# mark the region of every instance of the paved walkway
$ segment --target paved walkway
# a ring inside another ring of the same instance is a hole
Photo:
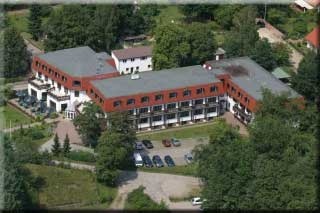
[[[278,36],[270,30],[266,28],[260,28],[259,30],[258,28],[259,37],[268,39],[270,43],[286,43],[292,52],[290,56],[290,60],[294,68],[295,73],[296,72],[300,62],[302,60],[303,56],[302,54],[295,49],[287,42],[280,37]]]
[[[242,135],[248,136],[249,132],[248,134],[247,126],[246,126],[242,123],[236,118],[234,116],[231,112],[226,111],[224,115],[221,117],[225,118],[226,122],[227,123],[234,127],[239,127],[239,133]]]

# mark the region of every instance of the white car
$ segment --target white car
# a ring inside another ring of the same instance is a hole
[[[201,197],[195,197],[191,199],[191,202],[193,206],[200,205],[202,205],[204,201],[207,201],[204,199],[199,198]]]

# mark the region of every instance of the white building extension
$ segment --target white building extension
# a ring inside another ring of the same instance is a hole
[[[114,60],[116,67],[116,68],[120,73],[121,74],[128,74],[136,72],[152,71],[152,50],[151,46],[144,46],[140,47],[137,47],[125,49],[116,50],[112,51],[111,55]]]

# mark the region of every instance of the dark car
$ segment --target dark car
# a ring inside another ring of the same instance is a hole
[[[171,143],[170,140],[166,139],[164,139],[163,138],[162,143],[165,147],[171,147]]]
[[[156,167],[164,167],[164,164],[159,155],[154,155],[152,159],[153,162]]]
[[[172,167],[176,165],[175,164],[172,158],[170,157],[172,156],[166,155],[164,158],[164,160],[168,166],[168,167]]]
[[[145,167],[153,167],[153,164],[149,156],[148,155],[144,155],[143,157],[142,155],[142,159]]]
[[[148,149],[152,149],[153,147],[153,145],[150,140],[142,140],[143,145]]]

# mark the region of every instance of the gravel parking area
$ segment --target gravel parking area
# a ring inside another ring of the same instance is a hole
[[[171,202],[169,199],[170,196],[178,197],[187,195],[192,189],[200,186],[199,178],[175,175],[141,172],[126,171],[121,174],[119,180],[119,185],[118,194],[113,203],[111,204],[110,209],[123,209],[126,198],[129,193],[140,186],[144,186],[145,188],[144,192],[150,196],[153,200],[160,203],[162,199],[167,204],[170,209],[199,210],[199,206],[192,206],[191,202],[187,201],[179,202]]]
[[[149,155],[150,159],[154,155],[159,155],[163,161],[165,155],[170,155],[173,159],[176,165],[186,165],[186,163],[184,159],[184,155],[189,152],[191,152],[193,148],[197,145],[202,144],[207,144],[208,142],[208,138],[204,138],[202,139],[182,139],[180,140],[181,144],[181,146],[175,147],[174,146],[168,147],[164,147],[161,141],[152,141],[154,147],[155,148],[151,149],[144,148],[144,150],[138,151],[143,155]]]

